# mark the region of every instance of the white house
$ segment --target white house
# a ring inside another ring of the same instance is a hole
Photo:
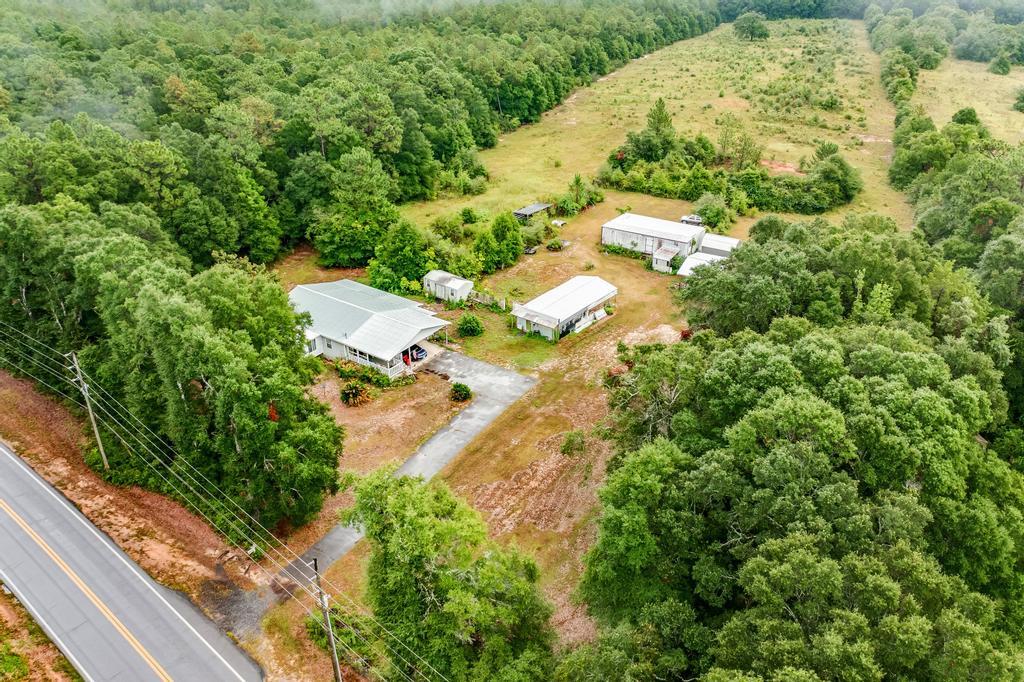
[[[573,331],[580,331],[606,315],[604,308],[618,293],[616,287],[599,277],[582,275],[574,277],[525,304],[514,304],[512,312],[517,329],[529,333],[538,333],[550,340],[555,340]]]
[[[432,270],[423,277],[423,285],[424,291],[438,299],[448,301],[465,301],[474,288],[473,282],[441,270]]]
[[[709,233],[704,236],[700,247],[699,252],[705,254],[726,257],[742,243],[741,240],[723,235]]]
[[[624,213],[602,225],[602,244],[612,245],[652,256],[657,250],[667,246],[679,249],[679,254],[684,257],[698,250],[705,233],[704,227],[629,213]]]
[[[652,265],[653,269],[660,272],[671,273],[673,270],[671,266],[672,260],[678,256],[680,252],[678,248],[671,246],[663,246],[654,252],[652,256]]]
[[[448,323],[413,301],[349,280],[297,286],[288,295],[295,311],[309,313],[312,320],[306,331],[307,354],[352,361],[369,366],[393,377],[412,371],[413,360],[409,348],[445,327]]]
[[[684,259],[676,274],[682,276],[688,276],[692,274],[695,268],[705,265],[709,265],[723,260],[727,257],[699,252],[690,255]]]

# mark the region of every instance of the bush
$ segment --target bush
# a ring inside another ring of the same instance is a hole
[[[370,401],[369,390],[366,385],[358,381],[353,380],[345,383],[342,387],[340,392],[340,396],[343,403],[351,407],[356,407],[364,404]]]
[[[575,456],[583,453],[586,445],[584,432],[578,430],[574,430],[566,433],[560,448],[561,454],[568,456]]]
[[[471,399],[473,395],[472,390],[469,386],[463,383],[457,382],[452,385],[450,393],[450,397],[453,402],[465,402]]]
[[[457,330],[459,335],[463,337],[475,337],[484,334],[484,326],[480,319],[475,315],[471,313],[466,313],[461,316],[457,324]]]
[[[389,388],[392,384],[392,380],[385,374],[375,369],[365,365],[347,361],[339,361],[336,366],[336,369],[340,378],[353,380],[380,388]]]
[[[556,238],[549,241],[546,246],[547,250],[552,251],[561,251],[564,247],[563,243],[561,239]]]
[[[989,63],[988,71],[997,75],[1009,75],[1011,68],[1011,63],[1006,54],[1000,54]]]
[[[1020,112],[1024,112],[1024,89],[1020,89],[1017,93],[1015,102],[1012,108],[1016,111]]]

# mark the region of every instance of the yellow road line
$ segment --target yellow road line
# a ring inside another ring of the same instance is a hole
[[[160,679],[166,682],[172,682],[172,679],[162,667],[115,615],[77,575],[68,565],[23,518],[18,515],[8,504],[5,500],[0,499],[0,510],[6,512],[45,553],[53,560],[119,632],[123,635],[130,645],[146,662],[154,671]]]

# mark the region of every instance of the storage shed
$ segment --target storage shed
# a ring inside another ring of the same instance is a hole
[[[514,304],[512,312],[517,329],[529,333],[537,333],[550,340],[556,340],[573,331],[580,331],[606,315],[604,308],[618,293],[616,287],[599,277],[582,275],[574,277],[525,304]]]
[[[678,256],[680,252],[678,248],[671,246],[663,246],[653,253],[652,260],[652,266],[655,271],[670,273],[672,272],[671,261]]]
[[[703,239],[699,251],[704,254],[726,257],[742,243],[739,239],[734,238],[722,235],[707,233]]]
[[[472,281],[457,276],[442,270],[432,270],[423,277],[423,285],[424,291],[438,299],[446,301],[465,301],[472,291],[474,286]]]
[[[695,253],[690,255],[684,260],[676,274],[682,276],[690,276],[696,268],[700,266],[712,264],[724,260],[726,256],[721,256],[702,253]]]
[[[534,203],[519,209],[513,212],[513,215],[522,222],[527,222],[534,216],[541,213],[546,213],[551,208],[551,204],[545,203]]]
[[[657,218],[628,213],[623,213],[602,226],[602,244],[623,248],[652,256],[658,249],[667,246],[676,248],[685,257],[698,249],[706,231],[701,227]]]

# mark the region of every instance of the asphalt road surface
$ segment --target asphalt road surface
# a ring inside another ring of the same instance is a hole
[[[10,589],[85,680],[99,682],[134,682],[178,680],[184,682],[261,681],[262,670],[182,595],[159,585],[67,501],[9,449],[0,445],[0,580]]]

